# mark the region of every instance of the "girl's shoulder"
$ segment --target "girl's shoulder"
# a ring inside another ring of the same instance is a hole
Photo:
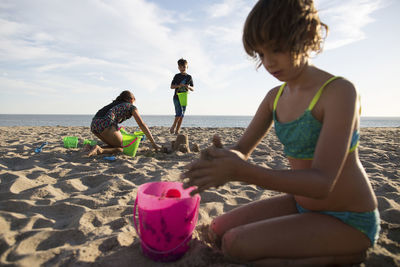
[[[282,86],[280,85],[269,90],[266,95],[264,99],[262,104],[268,106],[268,109],[272,111],[274,102],[280,87]]]
[[[136,106],[129,102],[122,101],[120,102],[113,107],[118,108],[133,109],[131,108],[136,109]]]
[[[322,94],[329,98],[339,99],[348,98],[356,98],[358,93],[353,83],[347,79],[342,77],[338,77],[340,78],[336,79],[330,83],[324,88],[324,93]]]
[[[266,98],[267,96],[268,100],[273,102],[275,99],[279,91],[279,90],[283,84],[282,84],[280,85],[279,85],[269,90],[269,93],[268,91]]]
[[[359,105],[359,96],[357,91],[353,83],[346,79],[341,77],[342,78],[334,80],[330,83],[324,88],[320,98],[315,108],[323,108],[325,114],[331,113],[337,115],[348,110],[351,114],[352,110],[356,110]],[[345,114],[340,115],[345,117]]]
[[[335,75],[330,72],[328,72],[315,66],[310,66],[312,76],[308,78],[314,79],[313,80],[317,83],[323,85],[327,83],[324,89],[322,90],[332,90],[328,88],[342,88],[345,90],[355,90],[353,83],[346,78],[340,75]]]
[[[123,103],[125,104],[126,108],[130,109],[134,110],[132,109],[137,109],[136,106],[131,103],[127,102]]]
[[[272,90],[271,88],[267,94],[267,96],[275,98],[279,90],[283,84],[282,84],[280,85],[279,85],[275,87],[273,87]]]

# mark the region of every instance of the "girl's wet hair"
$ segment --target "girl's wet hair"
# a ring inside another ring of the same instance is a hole
[[[318,53],[322,51],[322,44],[328,31],[328,26],[320,21],[317,11],[314,6],[313,0],[259,0],[248,15],[244,27],[242,41],[247,54],[257,60],[260,60],[257,49],[264,48],[286,52],[290,52],[293,59],[296,63],[303,56],[309,56],[310,52]]]
[[[133,95],[130,91],[126,90],[122,92],[121,93],[115,100],[115,101],[130,102],[131,98],[132,100]]]

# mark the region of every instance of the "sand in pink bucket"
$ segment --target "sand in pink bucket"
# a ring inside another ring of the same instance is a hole
[[[134,209],[134,222],[136,231],[140,239],[143,254],[153,260],[165,262],[177,260],[183,256],[189,248],[189,242],[198,219],[198,213],[200,201],[200,195],[190,196],[190,192],[195,188],[182,189],[182,182],[152,182],[141,185],[138,189]],[[138,228],[136,214],[138,210],[139,230]]]

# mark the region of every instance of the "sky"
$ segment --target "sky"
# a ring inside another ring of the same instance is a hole
[[[253,115],[267,92],[281,83],[261,68],[257,70],[255,62],[245,54],[241,40],[244,21],[256,1],[251,0],[37,0],[0,0],[0,114],[93,114],[117,97],[122,90],[130,90],[134,93],[139,113],[145,115],[173,115],[174,111],[170,86],[174,74],[178,73],[177,60],[183,57],[189,61],[188,73],[193,77],[195,91],[189,95],[186,115]],[[321,19],[330,28],[323,52],[312,59],[313,64],[335,75],[342,76],[353,82],[361,96],[362,116],[400,116],[400,92],[397,80],[400,76],[400,54],[398,48],[400,41],[400,0],[315,0]]]

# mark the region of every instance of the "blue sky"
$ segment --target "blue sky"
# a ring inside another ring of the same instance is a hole
[[[183,56],[189,63],[188,73],[193,76],[196,91],[189,95],[188,115],[253,115],[268,90],[281,83],[261,68],[257,71],[254,63],[244,52],[241,41],[242,28],[245,19],[256,0],[181,0],[33,0],[0,0],[0,114],[92,114],[112,100],[123,90],[131,90],[137,98],[136,104],[140,113],[148,115],[174,114],[170,85],[173,75],[178,72],[176,61]],[[353,82],[361,95],[363,116],[400,116],[400,92],[396,78],[400,77],[400,54],[397,48],[400,42],[400,0],[317,0],[316,5],[320,12],[321,20],[329,25],[330,29],[323,53],[312,59],[314,64],[336,75],[344,76]]]

